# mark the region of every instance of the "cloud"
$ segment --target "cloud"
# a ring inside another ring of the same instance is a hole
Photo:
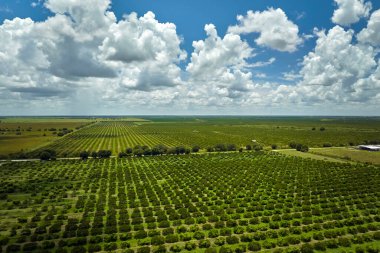
[[[380,46],[380,10],[376,10],[378,11],[373,12],[368,22],[367,27],[362,30],[357,36],[359,41],[363,43],[368,43],[374,46]]]
[[[302,76],[294,71],[290,71],[292,72],[288,72],[282,73],[283,77],[281,79],[288,81],[294,81],[302,77]]]
[[[3,89],[0,93],[18,94],[20,99],[24,98],[23,93],[30,99],[38,99],[42,97],[66,97],[77,90],[86,89],[91,86],[109,97],[116,96],[118,91],[127,96],[130,90],[146,91],[179,85],[183,84],[181,77],[181,70],[177,65],[186,58],[186,53],[180,49],[181,40],[176,31],[176,26],[171,23],[161,23],[156,20],[152,11],[139,18],[134,12],[118,22],[110,8],[110,0],[85,0],[81,1],[67,0],[49,0],[44,2],[44,6],[53,12],[52,16],[41,22],[34,22],[31,18],[6,20],[0,26],[0,82]]]
[[[346,31],[339,26],[335,26],[326,33],[323,31],[316,32],[318,37],[314,51],[305,56],[302,64],[302,68],[300,72],[302,79],[298,86],[298,90],[301,97],[310,102],[325,101],[330,101],[340,103],[345,103],[361,99],[369,100],[379,92],[364,94],[362,92],[371,86],[374,70],[378,65],[375,59],[376,52],[371,46],[360,44],[361,43],[354,44],[352,40],[354,34],[353,30]]]
[[[12,92],[16,92],[20,93],[25,94],[25,93],[33,97],[66,97],[70,95],[72,95],[72,91],[67,90],[63,89],[60,89],[52,87],[11,87],[9,90]]]
[[[264,61],[264,62],[261,61],[250,64],[248,66],[252,68],[262,67],[267,66],[273,64],[276,60],[276,58],[275,57],[271,57],[268,61]]]
[[[247,91],[252,84],[252,74],[244,70],[248,65],[246,60],[252,57],[253,49],[249,46],[247,42],[241,40],[240,36],[236,34],[227,33],[223,38],[219,37],[216,28],[212,23],[205,26],[205,31],[207,35],[206,39],[193,42],[194,51],[191,56],[190,62],[186,68],[190,76],[189,84],[194,87],[202,90],[203,95],[209,97],[214,95],[235,98],[240,96],[243,92]],[[212,104],[216,103],[213,99]],[[200,86],[206,86],[201,89]]]
[[[269,8],[268,10],[261,12],[248,11],[246,16],[238,16],[239,25],[228,27],[228,33],[243,34],[260,33],[259,37],[254,41],[259,45],[268,47],[280,51],[294,52],[302,42],[302,38],[298,37],[299,30],[297,25],[290,21],[282,9],[278,8],[278,9]]]
[[[143,16],[138,19],[137,14],[133,13],[125,17],[125,19],[117,23],[111,25],[107,36],[100,47],[103,59],[108,62],[113,62],[114,66],[118,66],[122,69],[120,77],[120,85],[126,88],[141,90],[145,91],[159,87],[174,86],[182,84],[180,76],[181,71],[177,64],[186,58],[186,52],[180,48],[181,40],[176,32],[176,26],[171,23],[159,23],[152,12],[148,12]]]
[[[79,114],[136,113],[223,113],[293,113],[295,108],[304,114],[315,104],[317,109],[324,107],[328,113],[332,106],[344,105],[350,113],[354,107],[361,108],[365,104],[375,108],[379,106],[380,82],[380,70],[378,58],[379,46],[379,12],[375,11],[370,18],[367,26],[354,38],[356,32],[336,26],[327,31],[315,30],[316,45],[314,50],[306,54],[299,66],[300,71],[290,70],[277,78],[284,83],[267,82],[274,79],[264,68],[280,60],[271,56],[261,61],[255,60],[255,50],[244,38],[242,34],[258,33],[256,41],[257,45],[287,52],[294,52],[310,35],[300,35],[297,25],[291,22],[281,9],[270,9],[260,12],[249,11],[246,16],[238,16],[239,24],[230,27],[225,34],[219,34],[214,24],[205,25],[205,38],[193,42],[193,49],[188,60],[186,52],[181,48],[182,38],[178,35],[175,24],[160,22],[151,11],[142,16],[132,13],[118,20],[110,8],[110,0],[48,0],[40,3],[54,13],[44,21],[36,22],[29,18],[6,20],[0,26],[0,114],[34,112]]]
[[[333,14],[332,21],[336,24],[338,24],[344,26],[348,26],[359,21],[362,17],[368,17],[369,13],[372,8],[372,6],[371,2],[365,2],[365,0],[334,0],[336,3],[338,7],[339,8],[335,10]]]

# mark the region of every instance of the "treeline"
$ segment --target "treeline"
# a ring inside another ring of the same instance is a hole
[[[200,152],[201,148],[199,145],[195,145],[190,148],[183,146],[169,147],[162,144],[159,144],[151,147],[144,145],[138,145],[132,148],[130,146],[123,151],[118,153],[118,158],[131,157],[151,156],[166,155],[178,155],[194,153]],[[22,152],[11,154],[8,156],[0,156],[0,159],[28,159],[37,158],[43,161],[56,160],[57,156],[57,151],[50,149],[45,149],[37,153],[28,153]],[[213,146],[210,146],[205,149],[206,152],[225,152],[236,151],[243,152],[244,150],[251,151],[249,150],[258,151],[263,150],[263,146],[257,143],[249,144],[244,147],[239,147],[235,144],[226,144],[220,143]],[[83,151],[76,155],[84,160],[90,158],[109,158],[113,155],[111,150],[101,150],[97,151]],[[272,145],[273,150],[278,146]],[[67,154],[63,154],[63,157],[67,158]]]
[[[307,145],[299,143],[297,143],[293,141],[289,143],[289,147],[293,149],[297,149],[295,150],[303,152],[307,152],[309,151],[309,147]]]
[[[120,152],[118,156],[120,158],[131,156],[135,156],[139,157],[144,156],[154,156],[167,154],[169,155],[190,154],[191,152],[195,153],[199,151],[200,150],[199,146],[193,146],[191,149],[183,146],[169,147],[166,146],[162,144],[157,144],[159,145],[154,146],[151,148],[145,145],[144,146],[138,145],[133,148],[129,147],[123,152]]]
[[[121,158],[131,156],[138,156],[136,157],[145,156],[169,155],[177,155],[195,153],[199,152],[201,149],[199,145],[195,145],[191,148],[183,147],[185,146],[168,147],[162,144],[160,144],[151,148],[145,145],[144,146],[138,145],[133,148],[129,147],[123,152],[119,152],[118,157]],[[206,150],[208,152],[222,152],[235,151],[239,150],[240,152],[244,151],[242,147],[238,148],[235,144],[222,144],[220,143],[213,146],[207,147]],[[254,145],[246,145],[246,150],[253,150],[258,151],[263,149],[263,147],[257,143]]]
[[[94,151],[93,152],[83,151],[79,154],[79,157],[82,159],[87,159],[91,156],[93,158],[110,158],[112,154],[112,151],[110,150],[99,150],[98,152]]]

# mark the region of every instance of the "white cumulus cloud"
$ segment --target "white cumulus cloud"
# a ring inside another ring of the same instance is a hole
[[[277,9],[271,8],[262,12],[256,11],[257,12],[248,11],[246,16],[239,15],[237,18],[239,22],[238,25],[229,27],[228,31],[231,33],[242,34],[258,33],[261,35],[254,41],[259,45],[268,47],[277,50],[291,52],[295,51],[302,42],[302,40],[299,36],[299,30],[297,25],[290,21],[283,10],[279,8]]]
[[[379,91],[372,90],[372,94],[362,92],[371,87],[373,78],[374,70],[378,65],[375,59],[376,51],[370,46],[352,42],[354,32],[351,30],[345,31],[341,26],[335,26],[326,33],[322,31],[317,32],[318,39],[314,51],[305,56],[302,64],[303,66],[300,72],[302,79],[298,87],[300,92],[300,96],[309,101],[319,101],[348,102],[363,99],[371,100]]]
[[[252,56],[253,49],[236,34],[227,33],[223,38],[219,37],[216,28],[212,23],[205,26],[207,39],[193,42],[194,51],[191,56],[191,60],[186,69],[190,77],[189,83],[195,88],[200,90],[199,94],[209,98],[213,96],[212,103],[221,102],[223,100],[214,101],[215,96],[221,96],[229,99],[239,97],[252,86],[252,73],[245,70],[248,65],[246,60]]]
[[[365,2],[365,0],[334,0],[336,3],[338,7],[339,8],[335,10],[333,14],[332,21],[336,24],[338,24],[344,26],[348,26],[359,21],[362,17],[368,17],[369,13],[372,8],[372,6],[371,2]]]
[[[369,43],[374,46],[380,46],[380,10],[376,10],[378,11],[373,12],[368,22],[367,27],[362,30],[358,35],[358,40],[364,43]]]

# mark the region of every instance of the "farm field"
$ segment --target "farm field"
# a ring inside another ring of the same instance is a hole
[[[0,241],[3,252],[109,252],[239,252],[252,251],[275,252],[375,252],[380,246],[380,166],[329,162],[283,155],[276,153],[252,152],[191,155],[170,155],[153,157],[50,161],[46,162],[11,162],[2,164],[0,172],[1,195],[0,206]]]
[[[336,158],[361,162],[367,163],[380,164],[380,152],[369,152],[364,150],[360,150],[352,148],[322,148],[320,149],[314,149],[310,151],[311,153]]]
[[[43,148],[48,144],[62,138],[62,136],[58,136],[58,133],[65,129],[72,131],[75,131],[83,127],[94,123],[98,121],[104,121],[111,122],[116,120],[126,122],[146,122],[150,120],[132,117],[108,117],[99,118],[97,117],[14,117],[0,118],[0,157],[6,158],[5,157],[11,154],[28,153],[39,148]]]
[[[331,157],[314,153],[315,152],[308,151],[310,152],[300,152],[296,150],[290,149],[283,149],[281,150],[274,150],[274,152],[277,152],[286,155],[294,156],[308,159],[307,158],[311,159],[327,161],[331,162],[346,163],[350,162],[350,161],[339,158]]]
[[[66,118],[48,117],[42,118],[12,117],[10,118],[0,118],[0,155],[8,155],[12,153],[23,152],[27,152],[60,138],[57,134],[64,129],[75,131],[77,129],[93,122],[89,119],[73,118]]]
[[[137,145],[146,145],[151,147],[160,143],[170,147],[182,145],[188,147],[198,145],[203,149],[219,143],[231,143],[243,147],[255,140],[261,145],[268,148],[274,144],[279,148],[288,148],[289,142],[294,141],[313,147],[321,147],[326,144],[334,146],[344,146],[361,144],[368,140],[378,140],[380,136],[380,118],[332,118],[328,119],[315,117],[215,117],[145,117],[139,120],[98,119],[95,124],[50,143],[47,147],[56,150],[60,156],[77,156],[82,150],[95,151],[108,148],[115,155],[129,147],[133,147]],[[35,154],[41,151],[36,149]]]

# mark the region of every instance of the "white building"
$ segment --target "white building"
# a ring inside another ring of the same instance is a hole
[[[380,145],[359,145],[358,148],[362,150],[375,151],[380,151]]]

